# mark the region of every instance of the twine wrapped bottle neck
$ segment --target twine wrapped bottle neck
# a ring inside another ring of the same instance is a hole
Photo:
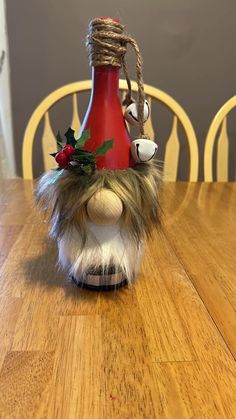
[[[127,45],[130,44],[134,49],[136,56],[136,72],[138,88],[138,112],[140,136],[146,138],[144,131],[144,125],[143,112],[145,96],[144,93],[142,69],[142,57],[138,46],[135,40],[128,35],[124,33],[124,26],[117,21],[107,18],[99,18],[91,21],[89,27],[89,32],[86,44],[88,52],[89,60],[91,66],[111,65],[116,67],[123,68],[127,83],[128,91],[125,99],[123,103],[129,105],[132,101],[132,97],[131,84],[125,59],[125,55],[127,51]]]
[[[119,23],[110,19],[95,19],[90,22],[89,27],[89,33],[87,37],[87,43],[86,43],[88,51],[90,66],[107,65],[111,65],[121,67],[122,63],[121,61],[122,57],[126,52],[126,46],[124,42],[121,38],[124,36],[124,27]]]

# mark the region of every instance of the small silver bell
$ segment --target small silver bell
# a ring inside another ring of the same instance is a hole
[[[134,102],[127,106],[127,107],[125,111],[124,116],[128,123],[132,125],[139,125],[138,114],[138,107],[136,102]],[[150,115],[150,106],[147,100],[145,100],[144,103],[144,122],[146,122]]]
[[[151,160],[155,155],[157,151],[158,147],[156,143],[154,141],[146,139],[140,138],[142,139],[136,139],[131,142],[131,152],[132,156],[136,163],[137,162],[147,162]]]

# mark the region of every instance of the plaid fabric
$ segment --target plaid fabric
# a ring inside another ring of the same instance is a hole
[[[85,276],[84,281],[86,284],[96,286],[112,285],[116,285],[123,281],[124,280],[124,276],[123,273],[116,273],[118,274],[102,275],[93,275],[89,274]]]
[[[89,268],[87,272],[80,277],[81,278],[75,279],[76,283],[84,284],[86,286],[94,288],[97,287],[97,288],[108,287],[115,287],[122,283],[126,283],[126,279],[123,272],[117,272],[117,269],[113,266],[109,266],[104,269],[100,268],[96,269],[92,268]]]

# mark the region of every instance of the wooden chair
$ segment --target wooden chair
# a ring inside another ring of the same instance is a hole
[[[236,107],[236,96],[234,96],[226,102],[219,110],[213,119],[209,128],[206,139],[205,143],[204,156],[204,180],[207,182],[213,182],[213,159],[214,145],[216,140],[218,139],[216,146],[217,146],[216,153],[216,181],[222,181],[220,182],[228,181],[228,168],[229,146],[229,140],[227,132],[227,115],[232,109]]]
[[[90,90],[91,88],[91,80],[85,80],[66,85],[56,90],[50,94],[41,102],[32,115],[29,121],[24,134],[22,155],[23,167],[23,178],[28,179],[33,179],[32,158],[33,141],[40,122],[44,117],[44,128],[42,138],[42,145],[45,171],[51,169],[53,165],[52,157],[48,154],[55,152],[57,148],[55,137],[50,124],[49,111],[53,105],[67,95],[72,95],[73,105],[73,112],[71,126],[77,133],[80,126],[80,121],[78,112],[77,93]],[[189,118],[183,108],[170,96],[164,92],[150,85],[144,85],[145,94],[150,103],[153,99],[161,102],[173,112],[173,119],[171,131],[168,140],[166,144],[164,162],[164,180],[175,181],[177,176],[180,146],[178,134],[178,124],[182,125],[188,144],[190,157],[189,170],[189,181],[198,181],[198,166],[199,162],[198,153],[198,147],[195,133]],[[149,118],[144,129],[151,139],[154,139],[154,131],[151,119]],[[127,90],[127,85],[126,80],[120,80],[119,86],[124,95]],[[138,89],[136,82],[132,82],[132,91],[136,93]]]

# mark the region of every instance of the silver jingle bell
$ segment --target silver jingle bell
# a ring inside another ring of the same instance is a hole
[[[142,162],[142,163],[150,161],[155,155],[158,149],[158,145],[153,141],[148,139],[139,138],[141,139],[136,139],[131,142],[131,152],[132,156],[136,163],[137,162]]]
[[[124,116],[127,122],[132,125],[139,125],[138,114],[138,107],[136,102],[134,102],[127,106],[127,107],[125,111]],[[144,109],[143,114],[144,118],[144,122],[146,122],[150,115],[150,106],[147,100],[145,100],[144,105]]]

